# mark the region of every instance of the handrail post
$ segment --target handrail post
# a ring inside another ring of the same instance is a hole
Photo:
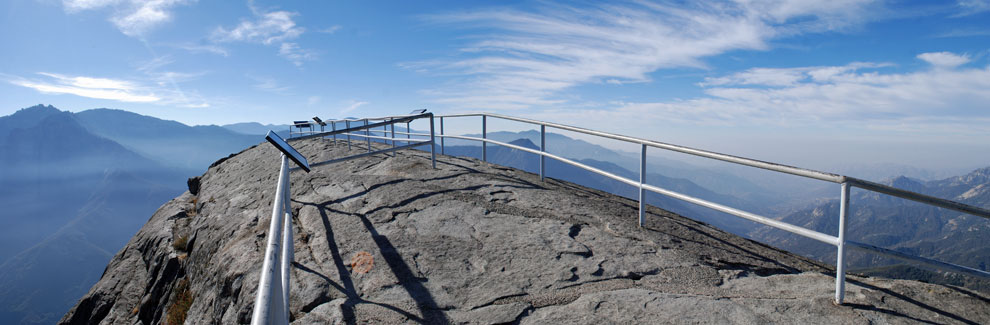
[[[430,149],[432,165],[433,168],[436,169],[436,165],[435,142],[435,138],[434,119],[431,112],[431,116],[429,117],[430,127]]]
[[[487,115],[482,115],[482,133],[483,139],[487,139]],[[483,140],[482,145],[482,155],[483,161],[487,162],[487,142]]]
[[[335,133],[334,132],[333,137],[334,147],[336,147],[337,143],[337,134]],[[333,121],[332,123],[331,121],[332,131],[336,131],[336,121]]]
[[[442,116],[438,119],[440,119],[440,131],[441,139],[440,137],[441,149],[441,155],[445,154],[444,146],[445,142],[444,143],[445,138],[443,137],[444,133],[444,125],[443,118]]]
[[[847,222],[849,205],[849,184],[844,181],[841,185],[839,220],[836,271],[836,281],[835,304],[842,305],[844,297],[845,285],[845,264],[844,257],[846,241],[845,239]]]
[[[394,149],[396,147],[395,142],[395,135],[394,122],[391,121],[395,120],[391,118],[388,120],[392,123],[389,124],[390,128],[390,132],[392,148]],[[395,157],[396,155],[395,151],[394,153],[393,151],[392,156]]]
[[[282,306],[283,296],[279,287],[272,287],[272,281],[277,278],[281,283],[280,269],[280,238],[282,222],[280,222],[283,215],[285,203],[284,187],[288,185],[289,172],[287,155],[282,154],[280,172],[273,204],[273,208],[262,270],[259,280],[258,291],[254,305],[252,320],[252,324],[267,324],[269,320],[279,316],[278,308],[272,307]],[[277,305],[272,303],[274,296],[278,301]]]
[[[411,139],[411,131],[410,126],[411,121],[407,121],[406,123],[407,127],[406,131],[407,139]]]
[[[370,129],[366,128],[365,130],[366,140],[368,148],[368,152],[370,152],[372,151],[370,134]],[[365,126],[368,126],[369,124],[369,120],[364,118]]]
[[[646,180],[646,153],[647,147],[644,143],[641,146],[640,173],[639,192],[639,226],[643,227],[645,223],[645,191],[643,186]]]
[[[347,134],[348,150],[351,150],[351,139],[350,132],[349,130]],[[345,127],[346,129],[350,129],[350,122],[351,121],[347,120],[345,122]]]
[[[546,153],[545,132],[546,125],[541,124],[540,131],[541,135],[540,146],[541,153],[540,158],[540,177],[541,181],[545,181],[545,157],[542,153]]]

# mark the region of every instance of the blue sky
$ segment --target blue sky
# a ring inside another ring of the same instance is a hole
[[[843,162],[866,163],[891,162],[929,168],[966,168],[990,165],[990,0],[933,1],[830,1],[596,2],[460,1],[435,2],[403,1],[392,2],[129,0],[8,0],[0,5],[0,116],[41,102],[74,112],[99,107],[116,108],[191,124],[221,124],[249,121],[279,124],[316,115],[330,117],[391,115],[423,107],[439,113],[488,111],[535,118],[815,168],[830,168]]]

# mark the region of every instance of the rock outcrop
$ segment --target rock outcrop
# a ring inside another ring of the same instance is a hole
[[[379,155],[316,168],[312,173],[294,172],[291,178],[296,261],[292,270],[291,309],[293,324],[352,323],[641,323],[692,322],[715,323],[854,323],[881,322],[990,323],[990,299],[986,294],[958,288],[910,281],[849,277],[846,306],[832,305],[834,282],[830,267],[719,230],[657,208],[649,208],[646,227],[637,227],[637,203],[617,196],[515,170],[473,160],[438,155],[437,170],[430,167],[429,154],[405,150],[395,156]],[[213,166],[200,178],[198,195],[187,193],[163,205],[109,264],[102,278],[63,319],[61,323],[159,323],[184,319],[188,323],[249,323],[260,271],[278,168],[278,154],[272,146],[263,143]],[[313,162],[363,151],[314,139],[293,144]]]

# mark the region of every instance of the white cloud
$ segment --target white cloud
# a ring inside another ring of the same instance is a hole
[[[958,17],[967,16],[972,15],[979,14],[990,11],[990,0],[958,0],[957,3],[961,11],[955,16]]]
[[[254,88],[263,91],[283,95],[287,94],[287,91],[291,89],[291,87],[280,84],[275,78],[265,77],[250,75],[245,76],[255,81]]]
[[[986,109],[985,103],[990,102],[990,68],[962,68],[955,64],[945,64],[942,68],[900,73],[885,73],[876,69],[886,64],[853,63],[843,66],[805,67],[776,69],[772,68],[755,68],[728,76],[710,79],[703,84],[707,96],[675,101],[618,103],[609,109],[599,109],[576,113],[620,119],[632,123],[652,123],[656,121],[670,121],[690,124],[811,126],[821,124],[850,126],[864,128],[939,129],[955,132],[973,131],[990,133],[990,110]],[[944,53],[943,57],[962,57],[951,53]]]
[[[948,52],[931,52],[929,53],[923,53],[918,55],[917,57],[937,68],[953,68],[970,62],[969,56],[963,55],[958,55]]]
[[[172,45],[172,46],[194,53],[210,53],[226,57],[230,55],[227,49],[218,45],[214,44],[180,44],[176,45]]]
[[[297,66],[302,66],[303,61],[310,61],[316,58],[316,53],[310,50],[302,49],[295,43],[290,42],[286,42],[281,44],[279,51],[279,55],[287,59],[291,62]]]
[[[277,44],[279,48],[279,55],[285,58],[298,67],[305,61],[315,60],[317,56],[315,52],[310,50],[301,48],[297,43],[291,41],[298,38],[305,32],[305,28],[298,26],[293,19],[299,13],[284,11],[278,11],[263,13],[252,6],[252,11],[256,15],[255,20],[242,19],[241,23],[232,29],[219,27],[211,34],[211,39],[216,42],[242,42],[255,43],[272,46]]]
[[[453,61],[443,60],[405,64],[407,68],[463,77],[445,87],[429,90],[441,102],[454,104],[462,108],[525,108],[537,103],[557,103],[561,92],[577,85],[606,82],[615,84],[650,81],[650,74],[658,69],[687,67],[705,68],[704,58],[736,50],[764,50],[769,48],[768,40],[802,33],[844,29],[865,21],[875,1],[850,0],[831,2],[809,1],[754,1],[689,3],[683,7],[644,2],[626,5],[602,5],[590,8],[576,8],[550,5],[537,12],[490,10],[426,17],[431,22],[492,29],[499,33],[480,36],[480,40],[463,49],[461,58]]]
[[[346,114],[350,112],[355,110],[360,107],[368,104],[368,102],[351,100],[348,105],[347,107],[342,108],[339,112],[339,114]]]
[[[213,33],[212,38],[221,42],[227,42],[236,41],[260,43],[267,45],[297,38],[304,33],[305,29],[296,25],[292,18],[299,14],[285,11],[274,11],[276,12],[262,13],[255,21],[246,20],[242,20],[240,24],[234,28],[229,30],[219,26]]]
[[[324,29],[318,30],[318,32],[323,33],[329,34],[333,34],[340,30],[343,27],[339,25],[335,25]]]
[[[34,89],[40,92],[54,94],[70,94],[83,97],[112,100],[124,102],[154,102],[162,100],[153,93],[145,91],[132,82],[105,78],[79,77],[66,76],[52,73],[38,73],[51,79],[47,81],[28,80],[21,77],[8,81],[16,85]]]
[[[134,37],[141,37],[152,29],[172,19],[171,8],[190,2],[186,0],[63,0],[63,7],[71,13],[86,10],[94,10],[106,8],[112,8],[113,12],[109,20],[124,34]]]
[[[46,94],[66,94],[90,98],[132,103],[151,103],[168,106],[195,107],[210,107],[209,103],[197,94],[183,92],[176,83],[198,78],[202,74],[197,74],[173,72],[154,72],[156,61],[143,66],[149,68],[142,71],[151,79],[142,81],[80,76],[71,76],[54,73],[40,72],[36,74],[44,77],[35,79],[4,75],[4,79],[11,84],[33,89]]]

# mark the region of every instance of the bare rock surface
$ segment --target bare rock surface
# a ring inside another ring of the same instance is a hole
[[[925,323],[990,324],[990,299],[986,294],[959,288],[910,281],[850,277],[845,306],[832,305],[834,278],[829,267],[725,232],[657,208],[649,208],[646,228],[637,227],[637,202],[556,180],[539,181],[540,176],[475,160],[438,156],[437,169],[431,169],[428,152],[404,151],[394,156],[378,155],[291,173],[295,254],[291,290],[292,321],[297,324],[375,323],[486,324],[515,323]],[[186,281],[193,300],[185,315],[187,324],[249,323],[263,258],[280,156],[272,146],[263,143],[212,166],[199,180],[198,195],[187,193],[163,205],[109,264],[102,278],[60,322],[67,324],[164,323],[176,301],[180,282]],[[292,143],[313,162],[363,152],[360,148],[315,139]],[[352,268],[352,259],[360,253],[372,255],[374,264],[368,272]]]

